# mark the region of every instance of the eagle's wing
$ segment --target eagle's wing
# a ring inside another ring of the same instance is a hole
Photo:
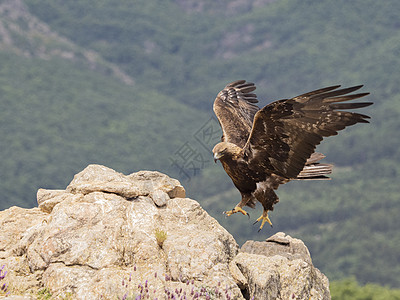
[[[213,108],[221,126],[223,131],[222,141],[230,142],[235,144],[242,148],[246,144],[252,128],[254,116],[259,109],[259,107],[253,103],[258,103],[257,96],[253,93],[250,93],[256,89],[254,83],[249,83],[244,80],[238,80],[227,85],[217,96],[214,102]]]
[[[244,155],[248,162],[251,169],[258,172],[266,170],[286,178],[296,178],[303,168],[306,162],[314,152],[315,148],[324,137],[335,135],[341,130],[348,126],[358,123],[368,123],[368,116],[352,112],[342,111],[342,109],[354,109],[368,106],[373,103],[339,103],[365,96],[370,93],[349,94],[361,88],[363,85],[342,89],[337,89],[341,86],[333,86],[306,93],[290,99],[281,100],[271,103],[256,113],[251,133],[244,149]]]

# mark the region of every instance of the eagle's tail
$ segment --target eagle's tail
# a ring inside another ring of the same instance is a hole
[[[324,158],[325,157],[323,154],[319,153],[313,153],[309,159],[307,160],[306,164],[303,169],[299,174],[296,179],[303,180],[329,179],[331,179],[330,178],[326,176],[332,173],[332,171],[333,165],[329,164],[324,164],[317,162],[320,160]]]

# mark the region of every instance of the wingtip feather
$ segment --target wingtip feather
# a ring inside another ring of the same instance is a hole
[[[228,87],[232,87],[236,86],[240,84],[242,84],[246,82],[246,80],[242,80],[244,79],[241,80],[237,80],[230,83],[225,86]]]

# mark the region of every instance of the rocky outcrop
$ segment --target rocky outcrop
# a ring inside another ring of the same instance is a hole
[[[245,280],[242,279],[241,287],[247,294],[257,299],[330,299],[329,286],[328,279],[316,268],[312,264],[311,258],[308,250],[302,241],[291,237],[280,232],[262,242],[252,241],[247,241],[242,247],[239,253],[231,263],[235,265],[239,269]]]
[[[0,213],[0,263],[9,271],[5,279],[9,285],[8,291],[13,295],[25,295],[24,299],[36,299],[43,293],[54,298],[79,299],[134,299],[147,296],[152,299],[329,299],[328,280],[312,264],[308,251],[302,242],[280,233],[264,242],[248,242],[240,249],[233,237],[195,201],[185,197],[185,191],[178,181],[158,172],[143,171],[126,176],[104,166],[90,165],[76,176],[65,190],[38,190],[38,208],[28,209],[12,207]]]

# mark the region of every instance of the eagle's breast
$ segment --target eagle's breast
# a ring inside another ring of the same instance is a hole
[[[257,178],[255,178],[256,173],[255,175],[254,171],[250,170],[247,163],[242,159],[234,160],[236,159],[225,159],[221,161],[224,169],[240,192],[245,193],[249,193],[253,192],[256,188]]]

